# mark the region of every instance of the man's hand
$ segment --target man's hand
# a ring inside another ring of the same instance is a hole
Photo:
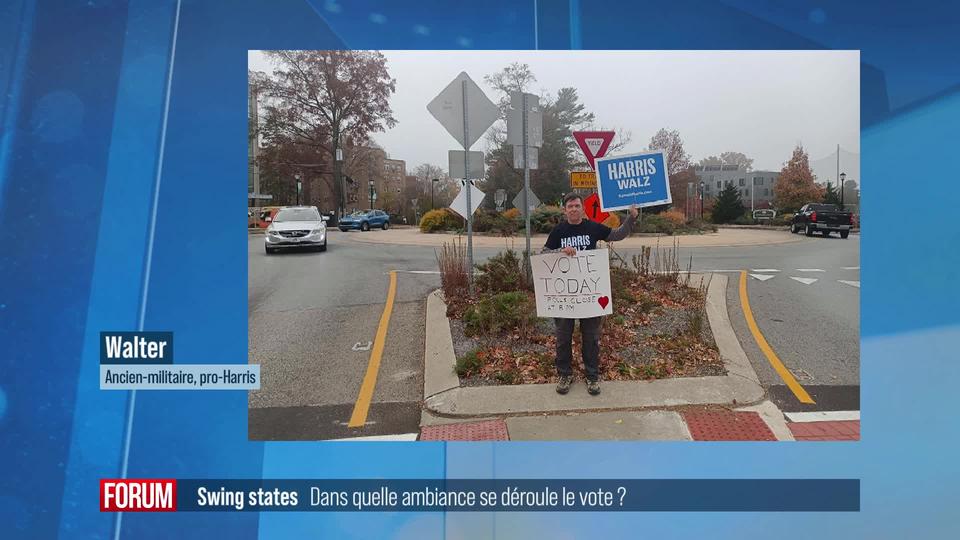
[[[629,208],[630,216],[634,219],[638,218],[639,213],[636,205],[634,204]]]
[[[571,257],[576,255],[576,249],[571,246],[567,246],[562,249],[562,252],[566,255]]]

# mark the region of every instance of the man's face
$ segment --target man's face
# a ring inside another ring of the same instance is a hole
[[[582,200],[578,198],[569,201],[565,204],[564,211],[567,222],[573,224],[577,224],[581,222],[584,216]]]

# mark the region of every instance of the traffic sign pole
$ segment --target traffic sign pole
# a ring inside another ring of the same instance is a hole
[[[522,101],[522,119],[524,170],[524,181],[523,202],[525,226],[526,246],[526,255],[528,258],[531,254],[531,247],[530,212],[528,198],[528,193],[530,189],[529,175],[528,136],[528,118],[527,95],[524,91]],[[527,265],[529,271],[531,265]]]
[[[463,101],[464,150],[464,161],[466,198],[467,218],[467,236],[468,245],[467,249],[468,267],[468,292],[472,297],[473,291],[473,276],[472,223],[472,210],[471,198],[472,184],[469,178],[469,147],[467,144],[470,140],[469,136],[468,115],[469,108],[468,101],[467,80],[461,81]]]

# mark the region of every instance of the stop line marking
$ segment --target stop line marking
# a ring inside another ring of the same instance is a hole
[[[776,269],[751,269],[752,272],[758,272],[762,273],[767,272],[780,272],[780,270]]]
[[[815,269],[799,268],[801,269],[796,269],[796,271],[801,272],[825,272],[825,270],[821,269]]]

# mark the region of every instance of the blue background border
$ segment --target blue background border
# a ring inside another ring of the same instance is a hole
[[[129,476],[254,478],[259,477],[445,477],[862,478],[862,513],[810,515],[710,514],[368,514],[127,514],[122,525],[123,538],[203,537],[268,538],[322,534],[337,537],[500,537],[608,535],[737,538],[775,534],[783,538],[866,536],[881,538],[957,536],[955,513],[957,422],[951,413],[960,313],[956,308],[960,235],[951,217],[960,193],[949,166],[960,127],[960,63],[956,62],[960,8],[956,2],[873,3],[749,0],[479,2],[463,6],[443,1],[397,2],[364,0],[200,1],[105,0],[44,2],[14,0],[0,5],[0,293],[0,524],[4,538],[106,538],[112,534],[115,516],[97,513],[97,479],[128,469]],[[863,195],[862,385],[863,441],[856,444],[772,445],[741,443],[472,443],[259,443],[246,441],[246,394],[239,392],[179,393],[141,392],[133,402],[126,393],[96,390],[97,334],[101,329],[158,328],[175,331],[180,361],[246,362],[246,233],[242,234],[246,167],[246,51],[252,48],[344,48],[399,49],[861,49],[862,174],[869,179]],[[223,226],[200,242],[189,234],[189,216],[200,211]],[[385,19],[392,32],[372,21]]]

